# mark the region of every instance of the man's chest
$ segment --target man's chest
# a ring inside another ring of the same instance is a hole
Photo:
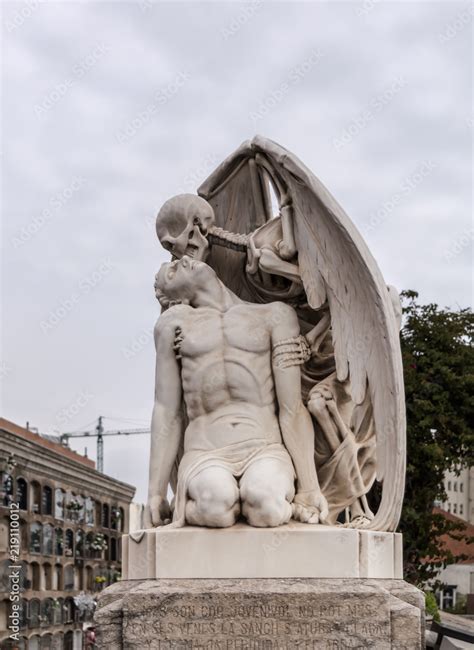
[[[234,349],[243,352],[259,353],[268,351],[270,347],[270,339],[268,326],[262,319],[258,313],[252,313],[252,310],[233,309],[225,313],[221,313],[214,310],[201,308],[194,310],[193,316],[183,322],[179,333],[180,343],[180,352],[182,357],[194,357],[217,351],[229,352]]]

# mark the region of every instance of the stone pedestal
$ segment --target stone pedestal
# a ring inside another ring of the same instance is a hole
[[[189,527],[178,529],[160,528],[137,532],[123,538],[123,581],[106,589],[101,596],[96,617],[99,635],[99,648],[106,650],[185,650],[340,650],[371,648],[378,650],[421,650],[424,631],[424,598],[420,591],[402,581],[402,539],[400,534],[345,529],[341,527],[313,526],[291,522],[286,526],[275,528],[255,528],[242,524],[221,530]]]
[[[177,529],[162,527],[137,532],[123,537],[122,554],[122,574],[124,579],[251,578],[369,578],[402,579],[402,534],[349,529],[344,527],[311,525],[292,521],[288,524],[277,528],[257,528],[241,523],[225,529],[213,529],[189,526]]]
[[[96,618],[98,629],[98,647],[104,650],[267,650],[339,650],[372,648],[378,650],[421,650],[423,643],[424,598],[420,591],[400,580],[362,579],[328,579],[287,578],[283,579],[201,579],[122,581],[106,589],[100,597]]]

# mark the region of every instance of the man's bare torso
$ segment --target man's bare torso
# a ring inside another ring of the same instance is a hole
[[[189,423],[185,433],[185,450],[205,450],[218,449],[232,444],[248,442],[254,444],[281,442],[281,435],[276,412],[276,403],[271,361],[271,314],[272,306],[238,304],[223,312],[208,307],[196,308],[181,306],[175,309],[174,326],[180,330],[179,354],[181,358],[181,376],[183,392]]]

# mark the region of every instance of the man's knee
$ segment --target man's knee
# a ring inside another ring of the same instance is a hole
[[[284,491],[276,491],[272,486],[261,484],[246,484],[245,489],[241,488],[242,512],[252,526],[261,527],[274,527],[282,525],[288,522],[291,517],[292,511],[291,506],[286,497]]]
[[[190,499],[187,503],[186,510],[186,518],[188,523],[212,527],[228,527],[234,524],[239,512],[239,492],[235,480],[230,476],[218,472],[207,475],[198,476],[190,485],[189,494]]]

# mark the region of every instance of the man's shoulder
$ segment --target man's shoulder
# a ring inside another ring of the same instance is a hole
[[[188,305],[177,304],[169,308],[161,314],[156,322],[154,330],[156,336],[170,330],[174,331],[176,327],[180,326],[183,322],[190,314],[193,308]]]

